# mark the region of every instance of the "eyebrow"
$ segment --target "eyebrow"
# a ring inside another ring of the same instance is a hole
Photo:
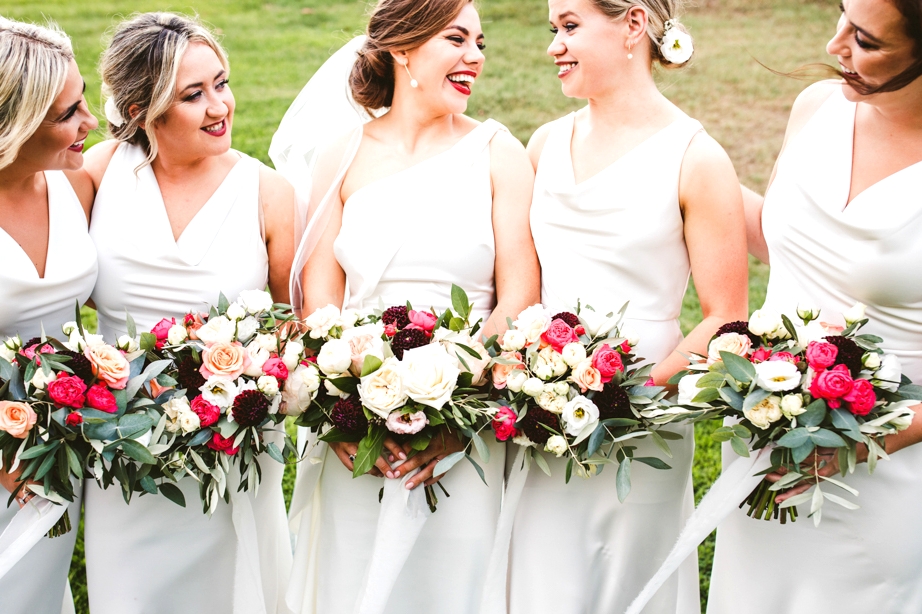
[[[864,29],[855,24],[849,20],[850,25],[857,31],[861,33],[865,37],[872,42],[882,46],[883,41],[868,32]]]
[[[190,84],[184,87],[180,92],[184,92],[189,89],[199,87],[201,87],[205,84],[202,82],[198,82],[196,83]],[[220,78],[226,74],[226,70],[222,69],[214,78],[216,80]]]
[[[575,12],[571,11],[566,11],[560,14],[559,14],[557,18],[558,20],[562,20],[567,17],[570,16],[578,17],[578,16]]]
[[[444,29],[448,30],[455,29],[460,31],[466,36],[470,36],[470,31],[466,28],[462,26],[458,25],[451,25]],[[477,37],[478,40],[484,38],[484,34],[480,33]]]

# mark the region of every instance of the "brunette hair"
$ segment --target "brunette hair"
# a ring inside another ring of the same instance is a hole
[[[395,63],[390,52],[411,50],[419,47],[450,25],[452,21],[471,0],[379,0],[372,11],[367,29],[367,40],[359,51],[349,79],[349,84],[354,100],[369,112],[391,106],[395,87]]]
[[[598,10],[613,20],[621,19],[631,8],[640,7],[646,11],[648,23],[646,33],[651,42],[651,59],[666,68],[674,68],[687,65],[688,61],[682,64],[675,64],[666,59],[661,50],[662,42],[666,32],[666,23],[672,21],[673,26],[688,35],[687,29],[678,20],[682,0],[590,0],[591,4]]]

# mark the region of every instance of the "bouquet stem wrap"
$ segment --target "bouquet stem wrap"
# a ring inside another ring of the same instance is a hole
[[[35,497],[18,511],[11,522],[0,536],[0,578],[4,577],[6,573],[46,535],[68,509],[68,505],[58,504],[40,497]]]
[[[740,457],[727,467],[702,500],[686,524],[665,561],[628,608],[625,614],[640,614],[645,606],[665,582],[680,565],[698,546],[727,516],[740,506],[740,504],[765,477],[758,474],[771,466],[771,447],[765,447],[747,457]]]

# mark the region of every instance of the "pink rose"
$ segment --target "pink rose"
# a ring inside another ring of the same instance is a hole
[[[388,416],[386,420],[386,426],[389,431],[399,434],[415,434],[422,430],[429,422],[425,412],[421,411],[405,414],[398,411],[393,411]]]
[[[519,431],[514,427],[517,420],[517,414],[508,406],[501,406],[496,412],[492,421],[492,427],[494,430],[497,440],[502,441],[506,441],[517,436]]]
[[[55,353],[54,349],[51,345],[47,344],[42,345],[38,344],[35,344],[21,349],[20,353],[30,360],[34,358],[36,354],[50,353],[51,354]],[[37,364],[41,365],[40,359]]]
[[[750,358],[751,362],[756,363],[760,363],[771,359],[771,350],[767,348],[761,347],[752,353]]]
[[[191,401],[191,410],[199,417],[201,427],[207,427],[213,425],[219,420],[220,414],[220,408],[204,399],[200,394]]]
[[[88,347],[84,350],[84,354],[91,362],[94,375],[101,381],[114,389],[124,389],[127,385],[130,375],[130,364],[121,351],[111,345],[99,345],[92,347]]]
[[[164,318],[159,321],[151,330],[151,334],[155,335],[157,340],[156,345],[156,349],[161,350],[168,338],[168,333],[171,327],[176,324],[175,318],[168,319]]]
[[[833,344],[823,341],[812,341],[807,345],[805,356],[809,366],[816,371],[820,371],[834,365],[838,352],[838,348]]]
[[[233,447],[233,437],[227,438],[222,437],[217,431],[213,435],[212,440],[207,443],[207,447],[218,452],[223,452],[229,455],[234,455],[239,451],[239,447]]]
[[[563,347],[569,343],[578,342],[579,338],[574,329],[562,319],[554,319],[546,331],[541,334],[541,340],[554,348],[557,352],[561,352]]]
[[[525,366],[522,362],[522,354],[518,352],[505,351],[507,352],[501,352],[500,357],[512,361],[517,361],[521,364],[512,365],[500,364],[494,364],[491,370],[492,381],[495,388],[500,390],[505,388],[508,377],[514,370],[524,370]]]
[[[874,408],[877,399],[874,387],[868,380],[858,379],[853,382],[852,389],[843,397],[850,412],[859,416],[866,416]]]
[[[276,377],[280,381],[286,380],[289,376],[288,369],[282,360],[276,356],[273,356],[264,363],[262,369],[265,374]]]
[[[853,380],[848,369],[845,365],[837,365],[833,369],[820,372],[814,377],[810,385],[810,394],[816,398],[826,399],[830,408],[837,408],[841,405],[840,399],[849,393],[853,386]]]
[[[46,389],[54,403],[60,407],[68,407],[79,408],[83,407],[86,401],[85,394],[87,387],[83,380],[75,376],[69,376],[64,372],[60,372],[55,380],[48,383]]]
[[[411,324],[406,328],[416,328],[421,329],[427,332],[431,332],[434,329],[437,319],[435,315],[431,313],[422,311],[410,310],[408,316]]]
[[[87,404],[88,407],[109,413],[115,413],[118,409],[116,400],[113,394],[102,384],[95,384],[89,388],[86,394]]]
[[[398,330],[395,324],[387,324],[384,328],[385,334],[389,337],[393,337]]]
[[[0,431],[5,431],[13,437],[21,439],[25,439],[27,435],[37,420],[37,415],[30,405],[22,402],[4,401],[0,401]]]
[[[788,362],[792,364],[797,364],[797,359],[794,355],[789,352],[778,352],[770,357],[768,361],[784,361]]]
[[[83,416],[77,411],[71,411],[65,418],[65,424],[70,427],[78,426],[83,423]]]
[[[234,379],[243,374],[252,361],[245,347],[239,342],[228,343],[224,342],[215,342],[206,347],[202,353],[202,365],[199,370],[202,376],[207,379],[214,375],[219,375]]]
[[[599,371],[602,384],[608,384],[616,373],[624,371],[624,366],[620,354],[614,350],[607,344],[603,344],[594,351],[591,358],[593,367]]]

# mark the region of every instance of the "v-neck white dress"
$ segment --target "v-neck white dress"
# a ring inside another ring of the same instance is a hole
[[[846,205],[851,187],[852,157],[856,107],[837,88],[787,147],[779,159],[777,174],[765,197],[762,221],[771,267],[765,307],[792,314],[798,302],[817,305],[830,320],[858,301],[866,304],[869,323],[862,331],[884,338],[883,349],[899,357],[904,373],[917,384],[922,378],[922,203],[918,195],[922,179],[922,162],[910,166],[867,188]],[[708,608],[709,614],[824,614],[862,612],[905,614],[922,612],[922,531],[919,527],[919,512],[922,508],[922,444],[895,452],[889,461],[880,461],[870,477],[864,464],[843,480],[859,491],[857,499],[833,486],[825,490],[855,501],[861,509],[850,510],[825,502],[821,525],[815,529],[804,505],[795,524],[754,521],[738,510],[719,526]],[[724,450],[725,464],[736,457],[729,448]]]
[[[86,302],[96,281],[97,271],[96,251],[88,234],[84,210],[67,177],[61,171],[46,171],[49,223],[48,246],[44,277],[40,278],[32,261],[16,241],[0,227],[0,341],[17,334],[25,341],[40,335],[43,327],[47,335],[62,339],[61,325],[76,318],[76,305]],[[44,537],[0,580],[0,610],[5,614],[57,613],[61,611],[80,514],[81,502],[79,496],[69,507],[69,513],[74,529],[63,536],[52,539]],[[15,501],[7,508],[8,491],[0,486],[0,534],[20,509]]]
[[[259,222],[259,161],[243,155],[218,188],[175,242],[154,172],[149,165],[134,172],[147,156],[140,147],[123,143],[118,147],[104,175],[96,199],[90,231],[99,253],[99,277],[93,296],[99,315],[99,329],[110,340],[126,332],[126,310],[135,319],[139,331],[148,330],[163,317],[180,319],[186,313],[217,302],[220,291],[232,301],[242,290],[265,289],[268,277],[268,257]],[[220,504],[211,518],[202,512],[196,481],[187,478],[180,481],[187,505],[183,509],[161,496],[136,496],[126,505],[117,485],[103,491],[95,484],[87,484],[85,537],[89,601],[93,614],[234,612],[236,537],[234,522],[235,505]],[[261,460],[262,480],[257,497],[247,492],[255,517],[264,612],[282,612],[290,555],[281,483],[284,466],[268,458]]]
[[[578,300],[604,313],[619,310],[628,300],[627,321],[639,334],[638,354],[655,363],[667,357],[683,339],[678,322],[690,270],[678,193],[680,168],[690,141],[702,128],[700,123],[685,116],[661,130],[591,178],[576,184],[570,152],[575,113],[553,122],[538,164],[530,223],[542,269],[542,301],[554,312],[575,309]],[[624,504],[618,501],[613,467],[590,479],[575,478],[565,484],[565,459],[549,459],[551,477],[532,467],[516,512],[509,562],[510,613],[611,614],[623,612],[664,560],[694,506],[691,475],[694,447],[693,430],[688,427],[676,427],[684,439],[669,442],[675,458],[666,459],[673,469],[661,471],[636,462],[632,466],[632,489]],[[699,609],[697,559],[691,556],[643,611],[652,614],[698,613]],[[640,440],[633,455],[664,457],[663,453],[650,441]]]

